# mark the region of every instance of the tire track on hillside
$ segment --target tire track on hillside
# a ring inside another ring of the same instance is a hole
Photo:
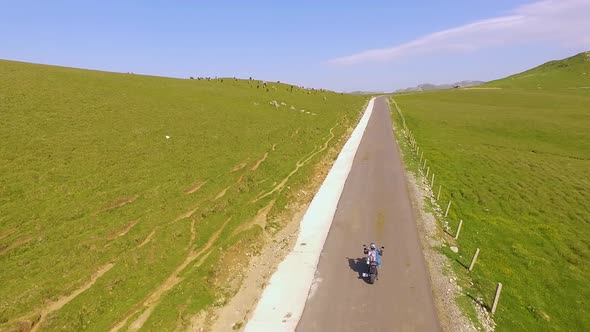
[[[198,182],[197,182],[190,187],[185,190],[186,195],[187,194],[191,194],[197,191],[208,182],[206,181],[200,181]]]
[[[270,211],[274,205],[275,200],[271,200],[268,204],[258,210],[255,216],[248,221],[240,225],[232,232],[232,236],[236,235],[243,231],[247,230],[255,225],[259,225],[262,229],[264,234],[267,234],[264,230],[267,220],[267,216]]]
[[[251,169],[252,171],[256,171],[262,162],[264,162],[268,156],[268,152],[266,152],[262,158],[255,163],[255,164]]]
[[[339,125],[337,124],[329,129],[330,134],[326,136],[326,140],[323,144],[319,150],[316,144],[312,152],[301,158],[295,165],[295,169],[290,172],[280,183],[275,186],[269,191],[263,194],[259,195],[259,197],[255,198],[254,203],[264,198],[269,196],[278,191],[282,191],[282,190],[288,181],[294,174],[298,172],[300,168],[306,165],[313,157],[327,149],[329,143],[335,136],[333,130]]]
[[[161,297],[184,279],[179,276],[187,267],[190,264],[211,248],[232,217],[229,217],[222,225],[209,239],[205,246],[198,250],[191,249],[183,261],[159,286],[154,289],[140,305],[133,309],[110,330],[112,332],[118,331],[126,325],[129,319],[138,314],[140,315],[129,325],[128,331],[135,331],[140,329],[151,315],[156,307],[160,302]],[[189,247],[193,247],[196,236],[195,221],[191,222],[191,237]],[[208,252],[198,263],[195,267],[200,266],[208,254]]]
[[[5,239],[3,238],[7,237],[13,233],[18,229],[15,228],[11,228],[0,232],[0,240]]]
[[[139,223],[139,220],[135,220],[128,223],[120,229],[116,231],[115,231],[108,236],[107,239],[112,241],[127,234],[131,229]]]
[[[144,240],[143,242],[136,247],[136,249],[138,249],[142,247],[151,241],[156,232],[155,228]]]
[[[247,162],[243,162],[233,167],[230,171],[231,172],[235,172],[240,170],[246,167],[247,166]]]
[[[103,208],[95,212],[94,212],[93,216],[95,216],[103,212],[109,211],[132,203],[137,200],[139,196],[136,195],[132,195],[134,196],[125,197],[113,202],[109,204]]]
[[[92,287],[98,279],[114,267],[114,263],[108,263],[102,267],[92,275],[91,280],[70,294],[62,297],[55,301],[51,302],[37,314],[35,314],[26,316],[33,317],[37,316],[36,322],[32,324],[31,332],[37,331],[43,323],[49,314],[59,310],[64,306],[70,302],[82,293]],[[26,318],[22,318],[18,321],[22,321]]]
[[[17,248],[33,240],[33,237],[28,236],[30,237],[23,237],[19,238],[12,243],[8,245],[1,247],[0,248],[0,255],[2,255],[8,252],[13,249]]]

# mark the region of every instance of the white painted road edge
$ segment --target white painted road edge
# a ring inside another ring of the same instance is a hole
[[[373,110],[375,98],[372,98],[369,102],[363,116],[343,148],[319,190],[310,204],[300,224],[300,229],[297,241],[294,248],[279,265],[263,292],[251,319],[247,323],[245,332],[262,332],[295,331],[304,309],[323,247],[331,226],[332,221],[347,178],[352,166],[357,151]]]

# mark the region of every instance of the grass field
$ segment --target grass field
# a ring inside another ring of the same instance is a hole
[[[301,89],[284,84],[232,79],[188,80],[110,73],[5,61],[0,63],[0,330],[14,329],[34,323],[43,330],[84,330],[105,331],[116,327],[162,331],[185,327],[191,316],[226,296],[218,279],[224,252],[255,253],[263,231],[260,226],[246,227],[257,211],[273,202],[271,216],[279,214],[299,188],[305,185],[320,157],[356,122],[367,97]],[[281,225],[271,224],[266,228],[270,231]],[[276,100],[279,107],[269,105]]]
[[[464,278],[467,274],[463,266],[468,265],[476,248],[482,249],[476,265],[463,285],[466,298],[482,298],[486,305],[491,306],[496,282],[502,282],[504,287],[495,319],[499,331],[537,331],[546,330],[581,331],[590,329],[590,317],[586,304],[590,296],[590,89],[582,88],[590,85],[590,54],[586,53],[561,61],[551,62],[527,72],[489,83],[480,87],[489,89],[465,89],[394,96],[430,167],[435,174],[435,190],[442,184],[442,191],[439,203],[444,209],[450,198],[453,203],[448,218],[453,234],[461,218],[464,222],[459,241],[459,255],[447,249],[443,251],[451,258],[458,273]],[[400,121],[399,116],[394,112],[395,121]]]

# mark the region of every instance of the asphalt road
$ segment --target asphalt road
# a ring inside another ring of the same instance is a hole
[[[353,331],[357,332],[380,331],[441,331],[436,311],[428,273],[425,264],[399,152],[393,133],[389,109],[385,97],[376,99],[373,112],[363,137],[339,202],[337,210],[316,271],[316,283],[313,287],[296,331]],[[363,258],[362,245],[372,242],[385,246],[378,280],[372,286],[359,276],[366,268]]]

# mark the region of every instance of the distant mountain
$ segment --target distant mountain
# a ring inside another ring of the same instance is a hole
[[[384,94],[384,92],[380,92],[362,91],[352,91],[354,92],[350,92],[350,94],[361,95],[369,95]]]
[[[419,86],[403,89],[399,89],[394,92],[414,92],[425,91],[440,90],[458,88],[468,87],[480,85],[486,83],[482,81],[473,81],[465,80],[467,81],[462,81],[451,84],[443,84],[437,85],[428,83],[417,85]]]

